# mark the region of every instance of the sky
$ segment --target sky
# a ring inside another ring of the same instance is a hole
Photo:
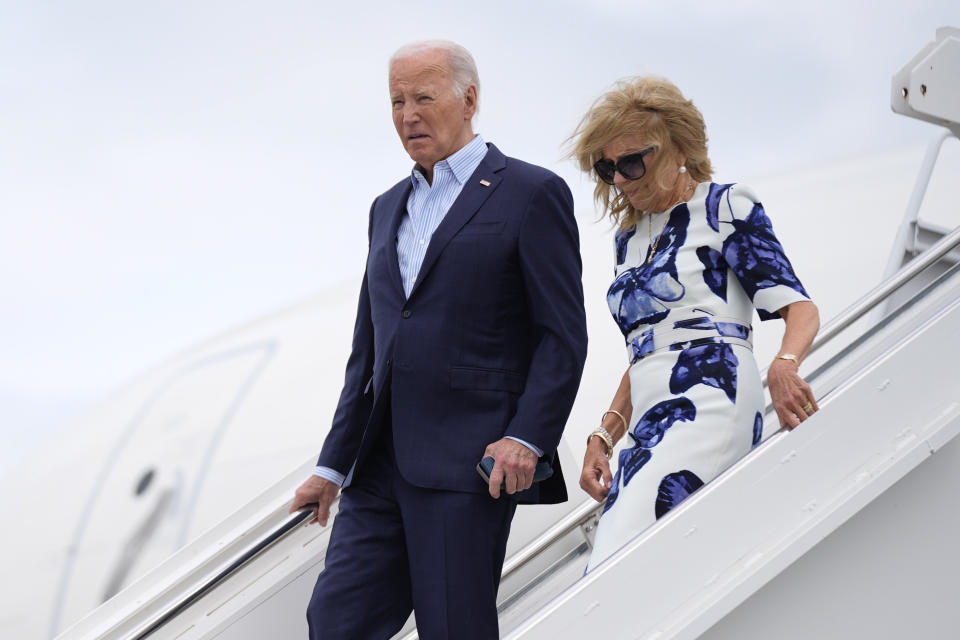
[[[931,135],[931,126],[890,112],[890,78],[944,25],[960,26],[960,8],[954,0],[902,2],[576,2],[490,1],[482,3],[370,2],[359,3],[198,1],[53,3],[0,0],[0,432],[4,439],[0,470],[141,373],[202,339],[287,306],[362,272],[368,207],[373,198],[408,173],[411,165],[393,131],[386,87],[386,60],[399,45],[425,38],[450,38],[472,50],[482,76],[477,130],[509,155],[549,167],[572,184],[581,222],[593,216],[589,184],[566,157],[565,141],[593,100],[619,78],[652,72],[672,79],[704,112],[717,177],[781,175],[870,155],[920,148]]]

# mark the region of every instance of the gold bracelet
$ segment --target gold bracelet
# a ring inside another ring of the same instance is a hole
[[[784,353],[777,355],[775,359],[780,359],[793,361],[799,368],[800,363],[798,356],[790,353]]]
[[[627,421],[623,414],[616,410],[612,409],[608,409],[601,417],[601,423],[607,414],[612,413],[619,417],[623,425],[624,429],[624,436],[628,431],[628,426]]]
[[[606,429],[600,426],[589,435],[587,439],[587,444],[589,447],[590,440],[595,436],[600,438],[607,445],[606,458],[609,460],[612,456],[614,443],[611,435]]]

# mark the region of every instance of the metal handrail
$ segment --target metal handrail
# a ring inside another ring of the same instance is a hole
[[[596,517],[596,511],[602,508],[603,504],[591,499],[584,502],[547,530],[516,553],[512,555],[504,565],[502,572],[501,579],[505,579],[511,575],[530,560],[566,534]]]
[[[229,565],[188,595],[180,600],[159,617],[148,623],[147,627],[133,636],[133,640],[143,640],[158,630],[164,625],[227,579],[232,573],[245,565],[264,551],[289,535],[293,530],[314,513],[312,507],[305,507],[286,519],[281,525],[266,534],[234,559]]]
[[[859,299],[824,326],[812,344],[810,350],[811,354],[851,325],[883,301],[960,244],[960,227],[957,227],[926,251],[915,258],[893,275]]]
[[[919,212],[924,200],[932,174],[944,142],[950,137],[958,138],[957,134],[948,129],[940,131],[928,145],[909,200],[903,219],[897,233],[897,237],[894,244],[894,250],[891,255],[884,273],[885,278],[891,277],[900,269],[903,255],[896,250],[907,245],[906,240],[909,236],[911,222],[919,222]],[[912,245],[916,246],[916,236]]]
[[[809,353],[813,353],[938,260],[960,244],[960,228],[959,226],[914,260],[855,302],[824,326],[812,344]],[[135,638],[141,640],[152,633],[226,579],[230,574],[285,537],[312,512],[302,511],[288,519],[242,554],[215,577],[176,604]],[[502,578],[507,578],[558,540],[597,516],[603,505],[589,498],[506,561],[502,573]],[[413,640],[419,636],[415,630],[405,635],[402,640]],[[765,371],[761,383],[766,384]]]

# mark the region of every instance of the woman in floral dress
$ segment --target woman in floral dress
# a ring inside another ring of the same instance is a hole
[[[670,82],[651,76],[623,82],[596,102],[577,128],[575,153],[582,168],[597,176],[596,197],[615,223],[615,278],[606,295],[611,314],[625,337],[629,366],[599,427],[588,438],[580,484],[595,500],[606,500],[588,571],[706,482],[710,481],[760,442],[763,422],[763,395],[758,367],[752,352],[752,321],[755,308],[761,320],[781,318],[786,322],[781,350],[768,369],[768,387],[782,427],[794,428],[818,409],[812,390],[796,372],[819,327],[819,314],[787,259],[756,192],[741,184],[713,184],[703,119],[698,109]],[[631,438],[619,454],[617,472],[612,476],[608,460],[616,442],[626,434]]]

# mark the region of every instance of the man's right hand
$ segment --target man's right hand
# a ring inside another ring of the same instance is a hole
[[[338,493],[340,488],[337,484],[319,476],[311,476],[296,490],[293,502],[289,510],[291,514],[314,502],[318,505],[313,518],[308,523],[318,522],[325,527],[329,518],[330,508]]]

